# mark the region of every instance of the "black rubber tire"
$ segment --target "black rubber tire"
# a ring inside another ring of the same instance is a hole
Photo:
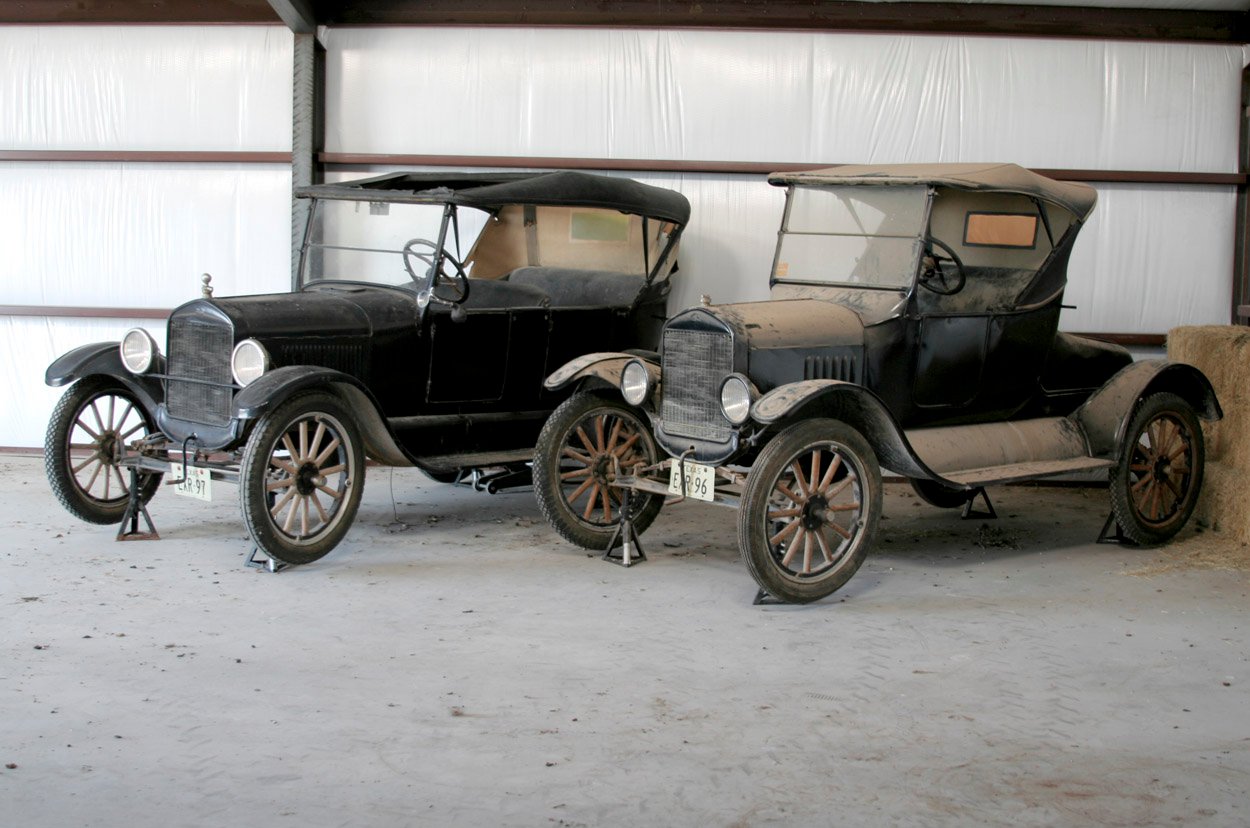
[[[874,452],[862,435],[844,422],[828,419],[806,420],[786,428],[764,447],[748,474],[738,518],[739,547],[745,564],[760,587],[774,598],[791,603],[807,603],[825,597],[843,586],[858,571],[875,536],[882,504],[881,474]],[[833,515],[847,515],[845,522],[832,519],[824,507],[834,505]],[[801,566],[791,565],[800,548],[803,553]],[[815,570],[811,564],[817,556],[824,559]],[[797,474],[801,472],[814,479],[811,484]],[[826,532],[839,541],[834,549]]]
[[[244,520],[258,548],[272,559],[293,565],[306,564],[322,558],[340,542],[352,524],[362,496],[365,473],[364,455],[360,433],[349,411],[337,397],[327,392],[311,392],[290,398],[261,419],[247,440],[240,468],[240,499]]]
[[[1172,393],[1155,393],[1139,401],[1126,432],[1119,463],[1110,472],[1110,494],[1113,513],[1123,536],[1140,545],[1148,546],[1166,543],[1183,528],[1195,508],[1204,476],[1205,448],[1201,426],[1191,405]]]
[[[605,484],[616,477],[610,457],[616,455],[624,472],[638,462],[650,465],[659,461],[659,451],[649,427],[641,413],[618,400],[588,392],[578,392],[560,405],[547,420],[537,440],[533,468],[533,483],[540,511],[559,535],[569,542],[586,549],[605,550],[619,522],[619,502],[622,492]],[[640,534],[652,524],[663,504],[663,496],[635,492],[632,497],[634,529]],[[606,520],[598,507],[607,498]]]
[[[65,508],[76,517],[90,523],[108,525],[120,523],[125,515],[129,494],[129,471],[119,468],[114,461],[117,441],[124,444],[156,431],[153,419],[136,396],[120,382],[108,376],[93,376],[78,381],[67,390],[53,410],[45,437],[45,469],[53,493]],[[140,498],[145,504],[159,490],[162,474],[151,474],[140,477]],[[93,453],[74,457],[70,442]],[[124,402],[126,407],[118,409],[119,402]]]
[[[963,490],[951,488],[932,480],[924,479],[909,478],[909,482],[916,495],[923,501],[935,507],[946,509],[963,507],[974,495],[975,490]]]

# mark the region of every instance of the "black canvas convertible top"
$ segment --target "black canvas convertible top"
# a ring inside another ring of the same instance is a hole
[[[1084,184],[1056,181],[1011,163],[951,163],[947,164],[911,164],[849,165],[798,172],[774,173],[769,176],[769,183],[781,186],[792,184],[823,185],[873,185],[880,186],[925,184],[977,191],[1013,193],[1037,197],[1063,207],[1083,221],[1094,208],[1097,198],[1096,189]]]
[[[396,173],[365,179],[297,188],[296,197],[415,203],[450,203],[490,210],[511,204],[574,206],[613,209],[632,214],[671,221],[684,226],[689,219],[690,207],[686,197],[674,191],[644,184],[628,179],[574,171],[560,171],[545,173],[490,173],[416,172]]]

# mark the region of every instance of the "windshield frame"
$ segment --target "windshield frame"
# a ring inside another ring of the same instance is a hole
[[[385,199],[368,199],[315,195],[309,197],[310,205],[300,249],[294,287],[296,291],[320,284],[355,284],[394,289],[408,289],[408,283],[391,284],[359,279],[322,277],[311,279],[309,270],[312,265],[310,252],[314,247],[331,249],[339,247],[367,252],[390,253],[401,252],[373,248],[327,245],[313,241],[319,210],[323,202],[338,202],[377,201],[381,203],[421,204],[442,207],[443,213],[434,250],[430,252],[435,261],[432,270],[435,274],[445,258],[448,236],[454,237],[457,249],[463,248],[459,225],[459,208],[469,206],[472,211],[495,216],[508,205],[501,205],[494,209],[459,204],[452,201],[393,202]],[[670,278],[676,267],[675,257],[685,225],[666,218],[617,209],[616,212],[629,216],[637,216],[641,224],[641,250],[643,258],[637,272],[643,275],[648,286],[662,278]],[[659,237],[666,226],[671,228],[657,251],[652,249],[653,236]],[[462,253],[465,257],[472,252],[477,242],[475,237]],[[429,285],[414,281],[418,290]],[[595,207],[590,209],[609,211],[610,207]],[[575,204],[550,206],[580,207]]]
[[[778,284],[810,286],[820,288],[886,291],[905,294],[914,289],[923,257],[924,244],[929,232],[929,226],[935,191],[935,186],[927,184],[890,185],[890,189],[905,186],[910,189],[923,190],[924,202],[916,234],[863,234],[839,232],[790,231],[791,215],[798,189],[831,191],[852,188],[859,190],[873,189],[879,190],[884,188],[861,184],[852,185],[806,184],[790,183],[786,189],[786,199],[770,271],[769,289]],[[915,242],[910,270],[904,282],[897,284],[877,284],[866,282],[796,279],[778,276],[778,270],[782,263],[782,248],[788,236],[821,236],[830,237],[911,239]]]

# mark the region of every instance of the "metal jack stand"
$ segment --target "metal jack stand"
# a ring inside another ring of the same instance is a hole
[[[1128,546],[1137,546],[1137,543],[1131,539],[1123,535],[1121,526],[1116,519],[1114,512],[1109,515],[1102,528],[1096,541],[1099,544],[1118,544]]]
[[[761,587],[757,592],[752,604],[756,606],[763,605],[780,605],[786,603],[772,595]]]
[[[978,487],[965,503],[960,517],[965,520],[972,519],[997,519],[997,514],[984,487]],[[974,511],[974,504],[977,496],[981,497],[985,505],[985,511]]]
[[[603,556],[604,560],[626,567],[648,559],[642,547],[633,522],[632,498],[633,490],[625,487],[620,512],[620,520],[610,539],[607,550]],[[612,554],[619,542],[621,546],[621,553],[617,555]]]
[[[254,546],[245,562],[245,566],[262,571],[274,573],[287,569],[289,565],[264,555],[257,546]]]
[[[129,495],[127,505],[116,539],[120,541],[141,540],[159,540],[160,537],[141,497],[140,486],[140,479],[146,479],[147,474],[141,474],[137,466],[129,466],[130,477]],[[139,519],[141,515],[147,526],[147,532],[139,531]]]

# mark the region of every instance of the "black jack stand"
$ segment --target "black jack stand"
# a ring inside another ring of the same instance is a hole
[[[120,541],[143,540],[159,540],[160,537],[141,497],[140,486],[140,481],[147,478],[147,473],[140,473],[138,466],[129,466],[130,478],[129,495],[127,505],[116,539]],[[139,519],[141,515],[147,526],[147,532],[139,530]]]
[[[262,571],[274,573],[287,569],[289,565],[264,555],[257,546],[254,546],[245,562],[245,566]]]
[[[610,539],[607,549],[602,559],[628,568],[638,562],[646,561],[647,557],[641,545],[633,520],[633,490],[625,487],[620,512],[620,520]],[[619,554],[613,554],[619,543],[621,550]]]
[[[1096,541],[1099,544],[1118,544],[1128,546],[1137,546],[1136,542],[1123,535],[1121,527],[1116,518],[1113,511],[1109,515],[1102,528]]]
[[[972,519],[997,519],[997,514],[984,487],[978,487],[965,503],[960,517],[965,520]],[[978,511],[974,509],[975,500],[978,496],[982,499],[985,505],[985,511]]]

